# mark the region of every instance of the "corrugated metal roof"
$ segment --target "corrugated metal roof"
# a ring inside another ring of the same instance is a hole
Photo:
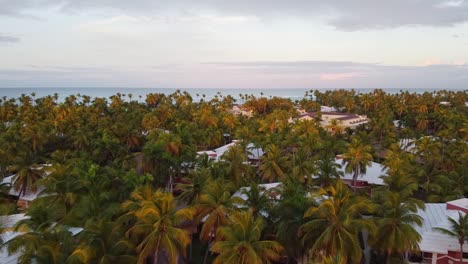
[[[458,210],[448,210],[446,203],[426,203],[426,208],[423,210],[419,209],[418,213],[423,219],[423,223],[422,227],[414,226],[415,230],[421,235],[422,239],[420,243],[420,250],[424,252],[431,252],[443,254],[447,254],[450,251],[459,251],[459,244],[457,239],[434,230],[435,227],[439,227],[449,229],[450,225],[448,220],[448,216],[454,219],[458,219]],[[468,252],[468,245],[464,245],[463,252]]]

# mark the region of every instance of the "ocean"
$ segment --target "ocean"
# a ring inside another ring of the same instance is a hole
[[[87,95],[93,97],[102,97],[107,98],[118,93],[127,95],[132,94],[132,100],[144,101],[147,93],[160,93],[169,94],[173,93],[178,89],[172,88],[112,88],[107,88],[0,88],[0,97],[17,98],[23,94],[28,95],[34,93],[36,97],[41,97],[57,93],[59,96],[59,101],[63,101],[67,97],[71,95]],[[188,89],[179,89],[182,91],[187,91],[192,97],[194,101],[199,101],[200,99],[209,100],[218,94],[225,95],[230,95],[236,99],[240,100],[240,95],[253,95],[257,97],[261,96],[289,98],[294,101],[304,98],[307,91],[314,90],[324,91],[332,89],[311,89],[301,88],[279,89],[261,89],[257,88],[247,89],[224,89],[202,88],[190,88]],[[382,89],[388,93],[397,93],[403,90],[418,93],[437,91],[442,89],[417,88],[409,89],[402,89],[398,88],[390,89]],[[369,88],[354,88],[359,93],[368,93],[374,90]],[[463,89],[455,90],[456,91],[463,91]]]

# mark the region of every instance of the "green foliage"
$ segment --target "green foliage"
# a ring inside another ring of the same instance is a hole
[[[211,245],[214,260],[220,261],[233,252],[235,258],[240,258],[239,241],[250,241],[250,246],[260,241],[276,241],[282,244],[284,251],[274,242],[250,260],[278,259],[278,251],[298,262],[340,263],[359,261],[358,235],[363,227],[373,230],[375,225],[383,231],[371,235],[370,242],[376,251],[386,255],[388,261],[398,261],[401,252],[416,250],[419,237],[412,227],[421,223],[416,214],[423,201],[442,202],[468,196],[468,175],[466,171],[468,128],[467,94],[463,92],[443,91],[419,94],[403,91],[392,95],[379,89],[364,95],[352,90],[310,91],[296,104],[289,99],[241,95],[244,111],[252,110],[252,117],[236,115],[233,110],[235,98],[219,94],[211,100],[199,95],[196,102],[188,92],[178,91],[172,94],[149,94],[138,103],[131,95],[117,94],[109,98],[94,98],[84,95],[71,95],[60,102],[57,95],[38,98],[34,95],[22,95],[19,99],[0,98],[0,180],[15,173],[13,185],[3,184],[0,191],[2,214],[24,211],[28,217],[15,226],[22,234],[7,244],[11,251],[23,251],[20,263],[131,263],[155,260],[154,255],[168,256],[172,263],[179,256],[183,257],[193,237]],[[333,163],[337,154],[342,154],[346,171],[352,172],[356,181],[372,160],[382,161],[387,170],[383,178],[386,185],[372,189],[370,201],[365,193],[350,193],[340,181],[339,164]],[[299,114],[295,107],[317,112],[323,104],[344,111],[367,115],[371,122],[356,129],[343,131],[338,121],[328,128],[320,127],[320,114],[314,119],[304,122],[293,121]],[[196,151],[218,148],[234,139],[240,141],[215,163],[206,156],[197,157]],[[40,197],[25,208],[17,208],[16,201],[7,194],[11,188],[23,193],[41,191]],[[266,151],[258,160],[249,160],[249,143]],[[244,186],[250,186],[246,201],[234,198],[232,194]],[[257,184],[279,181],[283,183],[273,190],[265,191]],[[416,146],[410,151],[402,150],[398,142],[414,140]],[[68,231],[71,227],[84,228],[80,234],[74,236]],[[169,193],[153,190],[158,188],[170,191],[175,186],[176,199]],[[362,218],[362,214],[375,216],[375,222]],[[248,234],[238,233],[243,228],[250,230]],[[392,123],[400,119],[398,128]]]

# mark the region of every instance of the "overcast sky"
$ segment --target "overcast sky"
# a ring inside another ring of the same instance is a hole
[[[117,87],[200,88],[440,88],[454,89],[468,88],[468,0],[203,0],[0,0],[0,87]]]

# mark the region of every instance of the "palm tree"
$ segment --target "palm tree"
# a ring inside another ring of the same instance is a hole
[[[238,186],[244,181],[246,176],[248,176],[249,172],[251,168],[247,163],[248,155],[243,144],[238,144],[229,148],[229,149],[221,158],[221,162],[226,165],[227,172],[231,180]]]
[[[123,204],[123,208],[128,211],[127,216],[133,216],[136,222],[126,233],[127,238],[137,244],[138,262],[140,264],[144,263],[149,256],[153,256],[153,263],[157,264],[160,250],[164,250],[169,259],[169,263],[176,263],[178,253],[179,254],[185,255],[185,250],[190,242],[190,236],[188,231],[178,227],[182,222],[191,219],[193,215],[193,210],[186,208],[178,210],[176,208],[172,194],[159,191],[153,192],[150,186],[145,186],[131,194],[132,200],[128,201]]]
[[[135,263],[137,258],[129,254],[134,249],[131,244],[126,241],[122,240],[119,241],[121,233],[116,231],[117,229],[115,223],[102,220],[94,222],[88,222],[83,230],[79,235],[80,243],[67,260],[68,263],[98,263],[102,264],[121,263]]]
[[[311,217],[313,218],[301,227],[302,231],[307,235],[316,236],[317,238],[313,244],[311,251],[319,257],[342,256],[345,262],[359,263],[361,260],[362,252],[358,237],[359,233],[362,229],[367,228],[371,234],[375,229],[373,222],[368,219],[363,219],[361,214],[368,213],[374,209],[373,203],[365,197],[353,195],[341,181],[338,181],[337,185],[323,188],[318,191],[318,195],[321,202],[318,207],[312,206],[305,212],[304,217]]]
[[[367,166],[371,166],[372,156],[371,152],[372,150],[371,146],[363,144],[357,137],[353,137],[351,143],[347,143],[347,152],[342,155],[343,161],[346,165],[345,170],[348,173],[353,173],[353,181],[352,185],[354,190],[356,190],[356,183],[358,176],[364,174],[366,171]]]
[[[268,145],[265,151],[266,155],[261,157],[260,156],[261,162],[259,169],[262,178],[270,182],[277,180],[277,178],[284,178],[285,174],[284,170],[286,169],[287,165],[287,156],[282,155],[281,151],[279,147],[275,145]]]
[[[271,208],[271,201],[267,191],[266,191],[264,187],[259,186],[257,183],[251,182],[248,189],[242,189],[241,193],[247,197],[245,201],[244,205],[251,210],[254,217],[262,217],[261,213],[266,211]]]
[[[448,220],[450,224],[450,226],[448,229],[439,227],[433,229],[437,231],[452,237],[457,238],[459,243],[460,249],[460,264],[464,263],[463,262],[463,246],[466,240],[467,242],[468,240],[468,214],[462,214],[459,210],[458,215],[458,220],[456,220],[448,216]]]
[[[231,264],[245,264],[266,263],[270,263],[270,261],[277,261],[280,259],[283,248],[278,242],[269,240],[261,240],[264,224],[262,219],[260,218],[255,219],[251,211],[244,212],[237,212],[230,216],[230,224],[219,228],[217,233],[217,237],[221,237],[221,240],[217,241],[211,246],[211,251],[220,254],[214,259],[213,263],[218,264],[222,263]]]
[[[277,240],[284,246],[288,256],[296,260],[297,263],[304,264],[307,262],[309,249],[317,237],[304,235],[300,232],[301,226],[311,219],[309,218],[304,218],[304,213],[311,207],[316,205],[315,200],[307,198],[307,193],[304,185],[299,182],[294,178],[290,176],[281,182],[283,183],[277,188],[273,189],[273,192],[279,193],[279,199],[272,210],[270,212],[270,216],[273,220],[273,225],[276,232]]]
[[[11,240],[7,242],[8,249],[8,253],[11,254],[21,251],[21,255],[18,259],[18,263],[24,263],[53,264],[65,263],[67,259],[73,250],[74,243],[74,239],[72,234],[67,227],[57,225],[52,228],[44,230],[40,232],[36,231],[32,231],[24,233],[15,237]]]
[[[200,200],[202,193],[203,189],[210,180],[211,174],[209,168],[201,168],[197,170],[191,170],[188,177],[184,177],[181,183],[176,184],[176,190],[181,190],[182,192],[177,198],[177,199],[185,202],[189,205],[196,205]]]
[[[30,155],[26,155],[25,157],[19,158],[15,165],[10,166],[9,169],[11,172],[15,173],[13,187],[18,192],[18,197],[24,196],[27,191],[33,191],[33,192],[37,191],[37,187],[36,182],[43,177],[43,166],[36,164],[31,164],[32,158]]]
[[[339,179],[343,176],[343,172],[340,170],[341,166],[340,164],[336,163],[334,158],[328,157],[324,157],[316,162],[317,172],[317,177],[318,178],[314,179],[314,184],[322,188],[325,187],[329,186],[333,184]]]
[[[424,204],[422,201],[406,197],[403,193],[395,192],[386,192],[382,208],[382,217],[377,219],[377,225],[378,231],[373,240],[374,247],[379,249],[387,254],[387,263],[392,263],[391,257],[395,254],[402,254],[406,252],[417,252],[419,249],[419,243],[421,239],[421,235],[414,229],[414,225],[422,226],[423,220],[417,213],[418,208],[424,208]]]
[[[196,207],[197,213],[197,221],[201,221],[204,222],[200,233],[200,239],[208,243],[208,248],[205,254],[204,263],[206,263],[207,258],[210,245],[216,236],[216,231],[218,227],[226,224],[228,220],[227,217],[234,209],[236,205],[242,204],[242,200],[240,198],[232,197],[230,191],[230,185],[221,180],[216,180],[209,183],[206,187],[203,194],[201,195],[199,203]]]

